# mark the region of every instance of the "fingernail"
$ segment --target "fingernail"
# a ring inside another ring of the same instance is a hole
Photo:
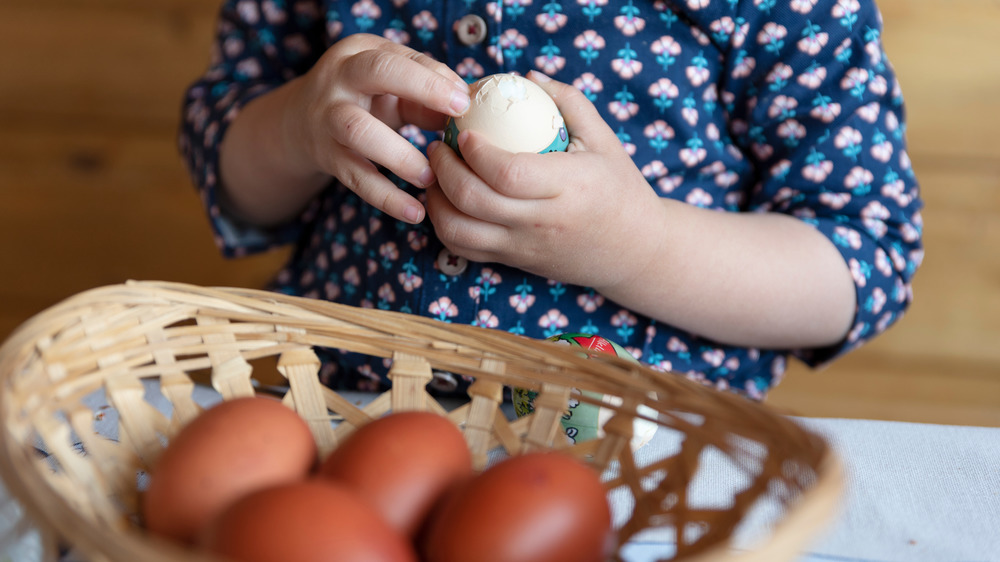
[[[535,70],[531,70],[530,73],[533,79],[539,82],[549,82],[553,79],[547,75],[541,72]]]
[[[411,223],[417,223],[421,221],[422,217],[422,209],[417,206],[410,205],[405,208],[403,212],[403,218],[407,221]]]
[[[456,113],[460,115],[466,111],[471,103],[471,100],[469,95],[463,92],[453,91],[449,107]]]
[[[435,180],[435,175],[432,169],[428,166],[422,170],[418,177],[421,187],[426,187],[432,184]]]

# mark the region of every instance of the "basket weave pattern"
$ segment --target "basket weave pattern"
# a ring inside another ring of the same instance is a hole
[[[283,401],[307,419],[322,455],[330,451],[348,432],[390,411],[429,410],[448,417],[462,429],[478,469],[500,448],[512,455],[538,449],[565,449],[603,472],[608,493],[627,494],[634,507],[618,529],[621,544],[647,528],[671,530],[678,541],[674,560],[789,560],[832,513],[840,483],[839,466],[824,440],[758,404],[608,355],[585,356],[570,349],[501,332],[386,311],[362,309],[250,289],[208,288],[173,283],[131,282],[78,294],[29,320],[0,349],[0,475],[49,537],[60,537],[93,560],[193,561],[192,554],[149,537],[139,528],[137,475],[153,464],[172,434],[203,410],[192,396],[196,378],[207,377],[224,399],[255,394],[254,363],[272,359],[287,383]],[[320,383],[315,348],[345,350],[390,360],[392,388],[362,408]],[[689,505],[688,491],[706,449],[718,450],[747,475],[748,486],[735,492],[726,510]],[[591,400],[577,391],[592,391],[622,399],[605,428],[603,438],[570,445],[562,435],[560,420],[570,399]],[[737,553],[726,549],[728,540],[756,501],[773,496],[789,506],[770,539],[758,549]],[[680,448],[640,465],[629,443],[639,403],[657,411],[659,430],[681,433]],[[425,391],[434,369],[474,377],[467,403],[449,411]],[[96,391],[103,391],[120,419],[117,441],[94,432],[94,413],[82,400]],[[533,414],[510,421],[499,408],[505,384],[538,391]],[[168,417],[145,401],[143,380],[155,379],[172,408]],[[37,447],[52,455],[42,460]]]

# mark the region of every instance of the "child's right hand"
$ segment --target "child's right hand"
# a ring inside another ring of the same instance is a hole
[[[298,82],[288,100],[283,128],[288,145],[296,148],[288,152],[303,156],[295,165],[333,176],[371,205],[398,219],[413,223],[421,221],[425,213],[423,207],[414,197],[399,189],[377,170],[376,165],[381,165],[412,184],[425,188],[436,180],[425,156],[396,130],[404,124],[413,124],[423,129],[442,130],[448,115],[460,116],[469,106],[469,86],[446,65],[414,50],[374,35],[358,34],[343,39],[332,46]]]

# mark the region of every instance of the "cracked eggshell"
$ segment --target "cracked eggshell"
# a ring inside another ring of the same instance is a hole
[[[541,153],[566,150],[568,146],[568,136],[563,119],[554,101],[541,87],[526,78],[513,74],[495,74],[479,80],[470,86],[472,101],[469,110],[463,116],[449,120],[445,134],[445,141],[458,153],[457,138],[460,131],[471,130],[483,134],[495,145],[508,151]]]

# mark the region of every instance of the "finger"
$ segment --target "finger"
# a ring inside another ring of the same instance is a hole
[[[442,130],[446,124],[447,116],[433,110],[428,109],[417,103],[401,99],[392,95],[372,96],[371,109],[371,114],[394,130],[399,130],[402,126],[411,124],[425,130]]]
[[[614,147],[621,148],[621,142],[600,115],[593,103],[578,89],[574,86],[553,80],[541,72],[531,70],[526,77],[541,87],[554,100],[564,119],[570,136],[571,148],[580,149],[600,151]]]
[[[379,36],[374,36],[379,42],[378,47],[397,54],[401,56],[409,58],[447,78],[463,91],[468,92],[470,88],[467,82],[460,76],[448,65],[412,48],[394,42]]]
[[[496,190],[486,183],[448,146],[444,142],[436,141],[428,148],[429,162],[437,178],[437,185],[451,205],[463,213],[477,219],[500,224],[511,225],[519,215],[527,210],[525,201],[508,197]]]
[[[454,83],[459,89],[468,92],[469,88],[467,83],[452,69],[447,65],[425,54],[406,46],[392,41],[378,35],[363,33],[359,33],[348,36],[336,44],[346,56],[357,54],[367,50],[382,50],[401,56],[409,58],[440,74]]]
[[[421,104],[404,99],[400,99],[397,105],[398,113],[404,122],[415,125],[422,129],[433,131],[443,130],[446,125],[447,117],[439,112],[429,109]]]
[[[462,131],[457,139],[463,158],[471,170],[495,190],[506,197],[523,200],[535,200],[555,197],[564,190],[558,178],[549,176],[551,165],[570,155],[556,152],[544,154],[514,153],[504,150],[489,142],[486,137],[475,131]]]
[[[458,116],[464,113],[470,105],[468,86],[455,75],[453,79],[447,75],[454,72],[442,70],[442,64],[410,49],[400,52],[397,45],[394,50],[384,49],[362,51],[350,57],[345,65],[343,78],[360,91],[370,95],[393,95],[422,104],[428,108],[447,115]]]
[[[454,254],[476,262],[496,261],[496,253],[491,249],[506,247],[506,230],[503,226],[481,220],[464,213],[453,204],[444,193],[439,184],[435,184],[427,189],[427,215],[434,227],[437,238]]]
[[[427,160],[419,150],[394,130],[357,105],[346,103],[333,105],[328,116],[328,124],[332,139],[337,143],[346,147],[373,162],[383,165],[404,180],[420,187],[425,187],[434,181],[434,175]]]
[[[425,215],[425,210],[418,200],[392,183],[369,161],[357,155],[352,154],[344,156],[339,160],[340,164],[334,174],[338,180],[369,204],[399,220],[413,224],[421,222]]]

